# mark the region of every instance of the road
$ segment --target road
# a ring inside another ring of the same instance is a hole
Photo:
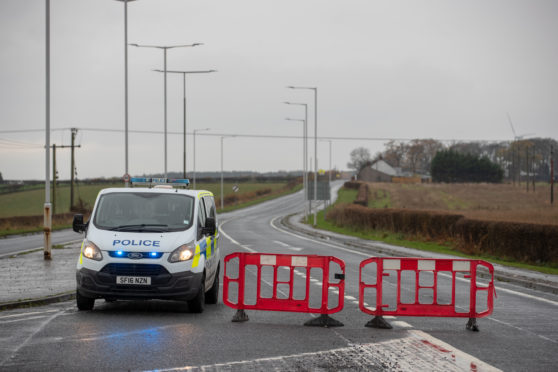
[[[0,257],[37,249],[43,249],[44,245],[44,238],[42,233],[25,235],[11,236],[0,239]],[[53,245],[65,243],[78,240],[81,240],[81,236],[71,230],[61,230],[52,232],[52,243]]]
[[[119,301],[111,304],[98,299],[93,312],[77,312],[73,301],[34,308],[0,312],[0,370],[162,370],[169,369],[210,370],[370,370],[374,371],[401,370],[429,370],[434,371],[463,370],[552,371],[558,362],[558,296],[534,291],[504,283],[497,283],[497,298],[493,315],[479,320],[480,332],[466,331],[464,318],[418,318],[410,317],[389,319],[395,329],[381,330],[363,327],[370,317],[358,310],[358,264],[374,252],[341,246],[325,241],[317,241],[291,233],[278,223],[280,217],[300,210],[302,195],[299,193],[222,216],[220,230],[223,234],[221,245],[223,255],[238,251],[250,251],[274,253],[333,255],[345,261],[346,270],[344,310],[331,316],[345,324],[343,328],[304,327],[303,323],[312,317],[308,314],[280,312],[246,311],[251,319],[244,323],[231,323],[235,311],[221,304],[210,305],[203,314],[190,314],[182,303],[158,301]],[[262,292],[271,293],[269,276],[263,275]],[[248,270],[246,279],[254,286],[256,276],[254,270]],[[319,278],[312,282],[311,292],[322,285]],[[295,290],[295,297],[302,294]]]

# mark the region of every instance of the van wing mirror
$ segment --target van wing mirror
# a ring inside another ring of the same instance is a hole
[[[205,225],[202,230],[202,233],[206,235],[215,235],[216,229],[216,223],[215,218],[209,217],[206,219]]]
[[[83,215],[81,214],[75,214],[73,218],[73,220],[72,227],[74,232],[80,233],[84,232],[87,228],[87,224],[84,224],[83,219]]]

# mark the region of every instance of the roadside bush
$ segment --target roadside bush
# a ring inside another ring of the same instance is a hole
[[[430,239],[447,241],[451,240],[455,242],[458,250],[470,254],[485,254],[504,259],[509,259],[532,264],[543,264],[558,265],[558,226],[492,221],[475,220],[466,218],[462,215],[430,211],[398,209],[373,209],[353,204],[351,205],[337,205],[327,213],[326,219],[337,226],[347,227],[362,231],[377,230],[419,236]]]
[[[364,206],[368,206],[369,196],[369,188],[367,184],[365,183],[361,183],[358,189],[357,197],[356,198],[353,203],[359,205]]]
[[[344,187],[348,189],[351,189],[358,190],[361,185],[365,183],[364,182],[358,181],[348,181],[344,183]]]

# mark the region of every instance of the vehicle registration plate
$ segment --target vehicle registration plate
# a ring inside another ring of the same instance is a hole
[[[116,278],[116,282],[117,284],[128,285],[151,285],[151,277],[146,277],[126,276],[117,276]]]

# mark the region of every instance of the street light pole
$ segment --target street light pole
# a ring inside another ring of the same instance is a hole
[[[128,102],[128,57],[127,24],[127,10],[128,2],[136,0],[116,0],[124,3],[124,62],[125,77],[124,81],[125,85],[125,114],[124,112],[125,120],[125,175],[128,175],[129,168],[128,167],[129,163],[128,158]],[[124,186],[129,187],[129,181],[127,179]]]
[[[318,171],[317,144],[317,140],[318,132],[317,134],[318,120],[318,92],[317,87],[306,87],[288,86],[288,88],[293,89],[299,89],[314,90],[314,104],[315,118],[314,122],[315,126],[314,137],[314,148],[315,152],[314,157],[314,199],[317,206],[317,191]],[[317,207],[314,210],[314,217],[313,226],[315,227],[317,223]]]
[[[332,140],[321,140],[324,142],[329,142],[329,164],[328,179],[329,197],[329,201],[331,204],[331,183],[332,163]]]
[[[193,47],[203,45],[202,43],[197,43],[186,45],[161,46],[159,45],[142,45],[135,43],[129,44],[136,47],[154,48],[158,49],[162,49],[164,53],[164,101],[164,178],[167,178],[167,122],[167,50],[176,48],[185,47]]]
[[[309,218],[308,217],[308,211],[311,210],[309,203],[308,192],[308,157],[307,148],[308,144],[307,143],[308,133],[307,129],[308,115],[307,104],[303,103],[284,102],[285,104],[294,105],[304,106],[305,111],[305,115],[303,133],[303,186],[304,192],[305,214],[305,219]]]
[[[51,260],[51,239],[52,217],[50,198],[50,0],[46,0],[45,3],[46,16],[45,23],[45,33],[46,37],[45,42],[45,63],[46,81],[45,120],[45,192],[44,215],[44,260]]]
[[[220,188],[221,188],[220,192],[221,206],[221,211],[224,207],[224,180],[223,172],[224,174],[223,167],[223,161],[224,155],[223,146],[223,142],[225,138],[236,137],[234,136],[222,136],[220,137],[221,143],[221,183]]]
[[[194,129],[193,132],[193,188],[195,191],[196,187],[196,133],[200,131],[207,131],[211,129],[209,128],[204,128],[202,129]]]
[[[167,70],[166,73],[174,73],[183,75],[183,178],[186,178],[186,172],[187,164],[186,160],[187,154],[186,148],[187,140],[187,117],[186,112],[187,112],[186,108],[187,104],[186,93],[186,75],[189,74],[210,73],[217,72],[217,70],[192,71],[187,71]],[[163,70],[156,69],[153,71],[160,72],[166,72]]]
[[[306,208],[306,201],[307,197],[306,195],[307,191],[306,174],[306,145],[305,147],[306,141],[306,120],[304,119],[298,119],[286,118],[286,120],[291,121],[298,121],[303,123],[303,155],[302,159],[303,163],[303,192],[305,193],[304,198],[304,208],[305,218],[306,220],[308,216]]]

